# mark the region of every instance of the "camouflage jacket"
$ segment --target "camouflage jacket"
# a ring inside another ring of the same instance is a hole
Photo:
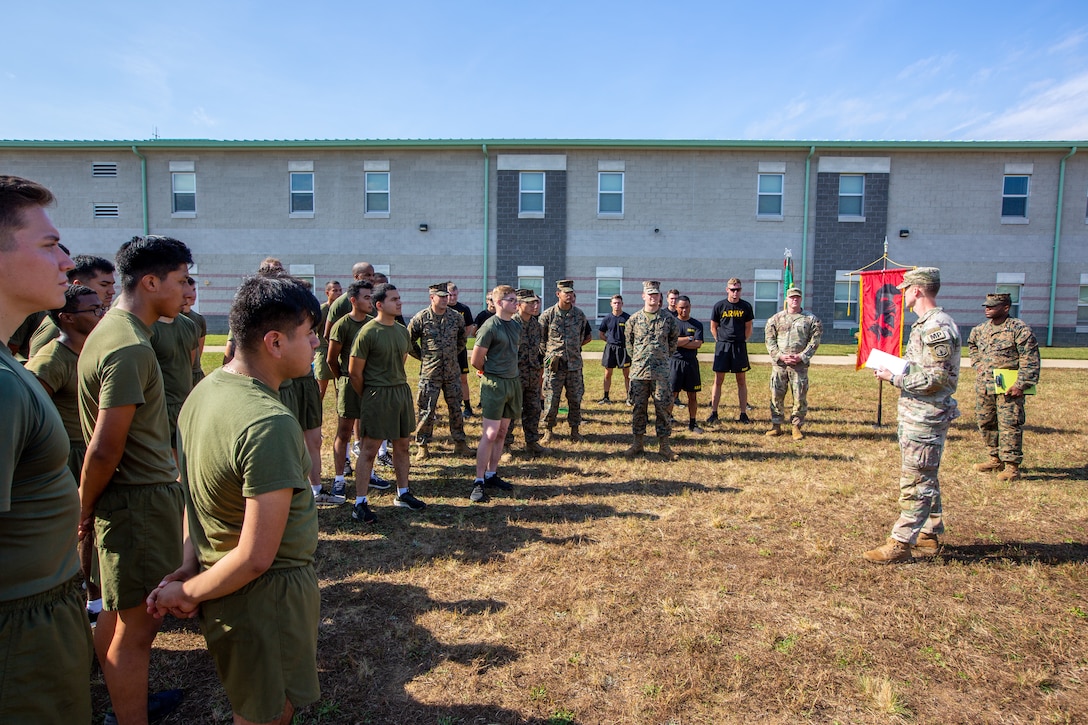
[[[531,316],[528,322],[522,322],[522,332],[518,350],[518,360],[519,374],[523,376],[530,374],[538,374],[542,367],[540,348],[542,336],[542,328],[536,317]]]
[[[802,359],[802,365],[807,366],[810,362],[820,344],[823,330],[821,321],[814,315],[808,312],[794,313],[780,311],[767,320],[765,327],[766,344],[773,363],[778,364],[779,357],[784,354],[799,354]]]
[[[670,367],[669,358],[676,352],[679,333],[679,324],[676,318],[664,310],[660,311],[651,319],[643,309],[631,315],[626,325],[625,333],[627,349],[631,357],[630,379],[646,380],[660,378],[668,379]]]
[[[442,315],[437,314],[428,306],[419,312],[412,318],[407,327],[410,340],[409,354],[421,361],[420,378],[428,380],[447,380],[459,378],[461,369],[457,359],[459,351],[463,349],[466,343],[466,334],[463,316],[450,308]]]
[[[556,304],[546,310],[538,317],[542,330],[542,339],[540,345],[540,352],[546,358],[558,357],[563,359],[567,370],[579,370],[583,368],[582,353],[582,345],[588,338],[589,325],[585,315],[581,309],[576,306],[565,312]]]
[[[995,325],[989,320],[973,328],[968,338],[968,351],[980,383],[984,383],[988,392],[994,392],[993,370],[999,368],[1019,370],[1017,381],[1025,386],[1038,383],[1041,365],[1038,344],[1030,327],[1019,319],[1010,317],[1000,325]]]
[[[946,425],[959,416],[957,403],[953,396],[958,383],[961,353],[961,337],[954,321],[940,306],[923,313],[912,326],[905,357],[909,363],[906,373],[892,377],[892,384],[901,389],[898,405],[899,421],[906,432],[924,432],[933,427]]]

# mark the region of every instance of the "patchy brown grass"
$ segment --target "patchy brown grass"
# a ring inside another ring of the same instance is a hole
[[[875,429],[876,386],[870,375],[836,367],[814,368],[807,440],[765,439],[767,370],[764,366],[749,374],[756,426],[725,423],[698,437],[681,431],[673,440],[682,460],[668,464],[652,453],[632,463],[618,455],[629,440],[627,407],[586,404],[585,445],[559,440],[552,456],[510,464],[503,472],[517,487],[479,506],[467,502],[473,462],[442,456],[412,469],[413,490],[430,504],[423,515],[392,507],[388,493],[372,497],[380,522],[367,528],[351,523],[349,506],[322,510],[317,569],[324,593],[319,656],[323,698],[297,718],[301,723],[797,723],[1071,723],[1088,721],[1088,492],[1082,399],[1088,383],[1086,370],[1046,370],[1040,395],[1029,402],[1025,478],[1010,485],[969,470],[985,454],[974,426],[972,380],[968,370],[958,396],[964,414],[951,433],[941,472],[948,530],[942,554],[928,562],[888,568],[864,563],[859,553],[884,539],[896,514],[898,450],[894,437],[894,391],[885,390],[884,428]],[[173,621],[155,642],[153,688],[186,686],[190,696],[170,722],[228,722],[230,710],[196,628]],[[587,364],[587,400],[599,397],[600,367]],[[722,396],[730,418],[737,416],[731,377]],[[705,368],[700,419],[705,418],[711,375]],[[470,436],[479,434],[479,418],[469,422]]]

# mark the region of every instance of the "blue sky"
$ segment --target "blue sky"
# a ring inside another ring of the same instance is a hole
[[[1088,4],[1081,0],[1026,2],[891,1],[767,2],[477,2],[370,2],[192,1],[183,3],[42,1],[4,7],[4,51],[0,56],[0,139],[145,139],[153,137],[233,139],[380,138],[491,138],[991,140],[1088,140]]]

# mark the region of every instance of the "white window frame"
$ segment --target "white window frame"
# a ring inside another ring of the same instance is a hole
[[[616,294],[623,295],[623,267],[597,267],[595,271],[595,320],[600,320],[611,311],[611,297]],[[608,288],[602,291],[602,281]],[[627,302],[625,299],[625,307]]]
[[[1026,224],[1029,220],[1028,216],[1031,180],[1031,174],[1014,173],[1005,173],[1002,178],[1001,217],[1001,224]],[[1024,193],[1008,193],[1007,184],[1010,179],[1023,179],[1025,183]],[[1019,201],[1023,201],[1023,214],[1006,214],[1005,201]]]
[[[172,218],[195,218],[197,214],[197,191],[196,174],[194,170],[187,171],[171,171],[171,214]],[[178,191],[178,181],[183,178],[191,178],[192,182],[192,191]],[[183,209],[179,210],[179,198],[191,197],[192,201],[192,209]]]
[[[866,178],[865,174],[844,173],[839,175],[838,202],[838,221],[843,222],[864,222],[865,218],[864,214],[865,184]],[[844,198],[851,199],[855,198],[860,199],[860,214],[844,214],[842,210],[842,205]],[[843,180],[849,178],[859,178],[861,181],[861,193],[856,193],[852,192],[844,193],[842,188]]]
[[[1026,273],[997,273],[995,281],[995,293],[1007,293],[1011,295],[1012,299],[1009,316],[1018,318],[1022,317],[1023,308],[1022,305],[1022,294],[1026,279]]]
[[[311,285],[311,290],[317,297],[316,277],[314,264],[290,264],[288,267],[289,274],[296,278],[308,281]]]
[[[518,282],[518,289],[532,289],[541,299],[543,305],[544,270],[544,266],[524,265],[517,266]]]
[[[1082,273],[1080,277],[1080,285],[1078,290],[1077,317],[1077,323],[1075,331],[1078,333],[1088,333],[1088,273]],[[1081,320],[1082,310],[1084,313],[1084,324],[1081,324]]]
[[[597,217],[604,219],[622,219],[625,211],[625,172],[621,170],[598,170],[598,196]],[[619,177],[619,190],[604,190],[603,185],[604,177]],[[601,204],[606,198],[614,200],[617,196],[619,200],[619,210],[604,211]]]
[[[303,170],[301,171],[289,171],[289,218],[314,218],[316,207],[316,180],[313,170]],[[295,190],[295,179],[300,178],[309,177],[309,190]],[[309,209],[295,209],[296,196],[301,199],[309,196]]]
[[[850,270],[836,270],[834,280],[833,324],[832,329],[853,329],[859,327],[859,300],[856,291],[858,284],[857,278],[849,276]],[[852,319],[838,319],[838,309],[840,305],[847,305],[851,311]],[[845,290],[846,296],[841,296]]]
[[[364,172],[364,217],[371,218],[389,218],[391,210],[391,173],[387,170],[373,170]],[[372,209],[371,199],[375,201],[384,196],[385,209]],[[385,180],[384,189],[371,190],[371,182],[382,178]]]
[[[782,221],[784,217],[784,173],[775,173],[761,172],[757,174],[757,205],[756,214],[757,220],[764,221]],[[778,212],[761,212],[761,203],[764,198],[771,198],[776,197],[778,201]],[[776,178],[779,180],[780,189],[776,192],[767,192],[762,189],[762,183],[764,178]]]
[[[770,316],[760,317],[759,310],[761,305],[772,303],[774,311],[772,315],[782,309],[782,268],[777,269],[755,269],[752,304],[756,324],[764,324]],[[773,299],[765,295],[760,295],[761,289],[770,284],[775,284],[775,291]]]
[[[545,219],[546,201],[546,191],[547,175],[545,171],[519,171],[518,219]],[[539,190],[535,189],[525,190],[525,180],[530,176],[535,177],[539,176],[541,181]],[[539,197],[540,210],[525,210],[525,199]]]

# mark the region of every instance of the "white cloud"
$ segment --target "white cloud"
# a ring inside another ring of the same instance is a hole
[[[1082,29],[1078,29],[1070,34],[1065,38],[1049,48],[1047,52],[1051,54],[1062,53],[1074,49],[1082,43],[1088,36],[1088,32]]]
[[[948,53],[941,55],[933,55],[919,60],[904,68],[897,76],[898,80],[916,79],[917,80],[935,77],[955,62],[956,58],[956,53]]]
[[[995,114],[995,118],[971,131],[973,137],[979,139],[1015,140],[1077,140],[1088,139],[1088,71],[1030,96],[1006,111]]]
[[[199,126],[210,127],[214,127],[218,125],[218,120],[209,115],[202,106],[194,109],[191,115],[194,123]]]

